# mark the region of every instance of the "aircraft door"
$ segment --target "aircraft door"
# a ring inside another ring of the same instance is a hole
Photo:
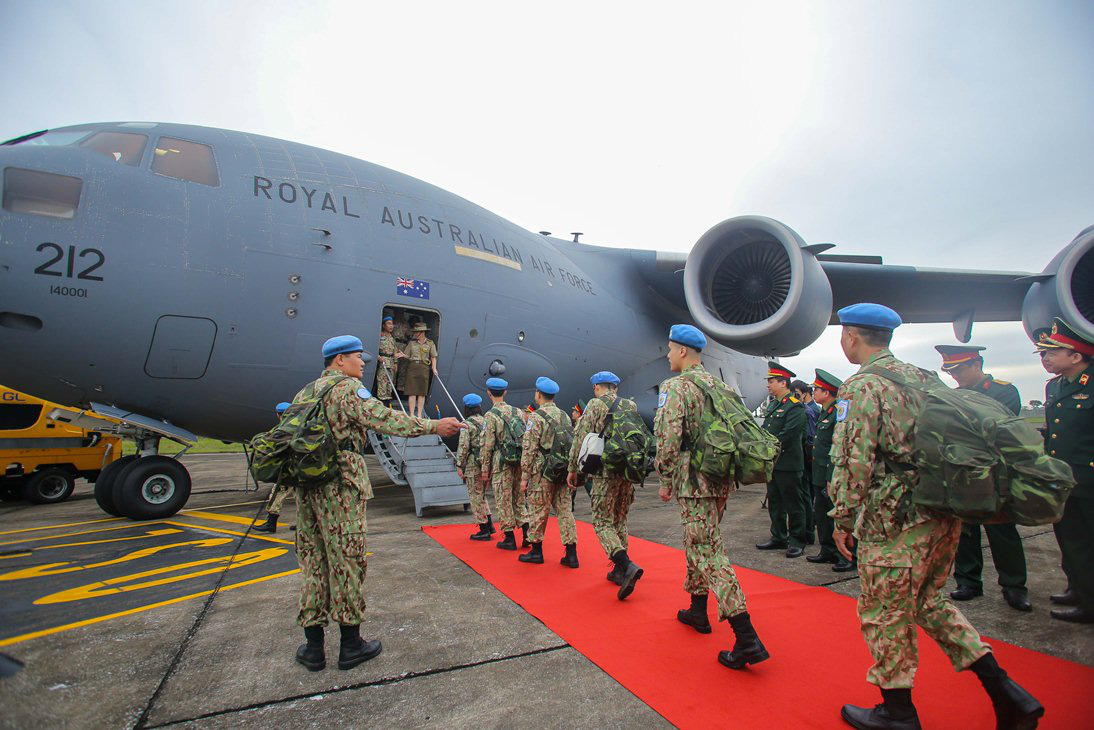
[[[205,375],[212,353],[218,327],[213,320],[200,317],[165,315],[157,320],[144,368],[146,374],[150,377],[164,379],[200,379]]]

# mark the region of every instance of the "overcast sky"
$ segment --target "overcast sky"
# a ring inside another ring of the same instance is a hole
[[[336,150],[414,175],[468,198],[530,230],[583,231],[591,244],[685,251],[715,222],[742,213],[780,218],[811,242],[835,242],[839,253],[881,254],[887,263],[1037,271],[1082,228],[1094,222],[1094,42],[1094,3],[1083,1],[868,2],[862,1],[667,3],[292,2],[0,2],[0,138],[86,121],[174,121],[250,131]],[[1019,385],[1024,400],[1042,397],[1045,377],[1019,323],[976,325],[973,342],[988,346],[988,370]],[[895,352],[926,367],[938,365],[932,344],[955,342],[949,325],[916,325],[899,329]],[[831,327],[817,343],[786,363],[806,378],[817,365],[844,377],[852,371],[838,350],[838,331]]]

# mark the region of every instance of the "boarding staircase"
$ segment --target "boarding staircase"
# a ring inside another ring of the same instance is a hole
[[[414,437],[386,436],[370,430],[368,436],[374,452],[389,478],[399,486],[409,485],[413,494],[416,515],[421,518],[424,507],[462,505],[466,511],[469,507],[469,494],[456,469],[454,456],[437,434]]]

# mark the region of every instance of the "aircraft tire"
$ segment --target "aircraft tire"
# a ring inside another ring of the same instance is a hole
[[[61,468],[51,467],[36,472],[29,477],[23,485],[22,490],[23,498],[28,502],[39,504],[49,504],[62,502],[70,497],[75,487],[75,479],[71,473]]]
[[[136,455],[128,455],[112,462],[101,470],[95,482],[94,495],[97,503],[102,510],[112,516],[119,517],[123,516],[114,502],[113,489],[117,477],[126,466],[138,458]]]
[[[113,489],[114,502],[123,515],[135,520],[163,519],[177,513],[185,504],[191,492],[191,478],[185,467],[177,461],[166,456],[157,455],[140,458],[126,466],[124,470],[116,479]]]

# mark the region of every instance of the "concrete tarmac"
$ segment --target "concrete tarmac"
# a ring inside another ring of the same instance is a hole
[[[337,670],[337,629],[327,629],[328,669],[311,674],[293,660],[303,634],[295,622],[299,582],[291,545],[295,506],[289,499],[273,541],[240,538],[269,490],[249,491],[242,455],[196,455],[183,458],[194,478],[194,490],[185,512],[162,524],[109,519],[97,508],[90,486],[81,482],[73,499],[53,507],[0,502],[0,650],[25,663],[23,671],[0,682],[0,728],[196,727],[507,727],[530,724],[539,727],[666,727],[663,718],[428,537],[420,529],[423,524],[471,523],[471,516],[458,508],[433,508],[417,519],[409,489],[388,483],[375,461],[370,465],[377,496],[369,503],[368,619],[361,633],[384,641],[382,655],[350,671]],[[984,635],[1094,667],[1094,626],[1075,626],[1050,619],[1048,595],[1065,586],[1052,528],[1020,528],[1027,557],[1033,613],[1018,613],[1002,601],[985,539],[985,596],[958,605]],[[749,485],[731,497],[722,528],[733,563],[854,597],[858,592],[857,576],[752,547],[768,537],[768,514],[761,509],[764,485]],[[631,535],[677,547],[683,546],[677,507],[660,502],[653,481],[639,491],[630,519]],[[583,566],[609,567],[598,544],[581,544],[578,549]],[[589,521],[589,499],[579,490],[575,516]],[[711,673],[727,672],[714,661],[718,645],[712,645]],[[209,595],[219,579],[222,588],[210,602]],[[833,697],[833,718],[841,702]]]

